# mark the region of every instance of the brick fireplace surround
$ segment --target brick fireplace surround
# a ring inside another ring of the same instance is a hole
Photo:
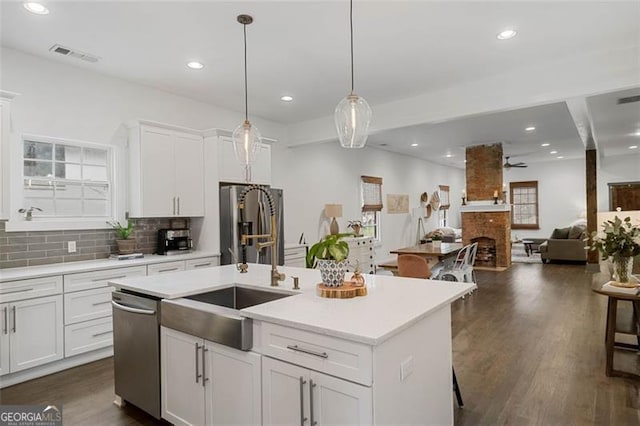
[[[466,149],[466,186],[468,205],[461,208],[463,244],[470,244],[471,240],[484,237],[495,240],[495,267],[509,267],[511,263],[511,233],[510,210],[505,205],[495,206],[493,198],[494,191],[497,191],[501,199],[503,185],[502,166],[503,152],[501,144],[471,146]],[[500,211],[489,211],[495,207],[500,208]]]

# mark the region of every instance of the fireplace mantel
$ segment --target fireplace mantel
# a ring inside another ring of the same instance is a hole
[[[470,212],[507,212],[511,211],[511,205],[509,204],[478,203],[474,202],[470,202],[466,205],[462,205],[459,210],[461,213]]]

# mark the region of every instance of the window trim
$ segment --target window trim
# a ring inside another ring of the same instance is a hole
[[[10,208],[9,217],[6,223],[6,231],[10,232],[17,231],[79,230],[84,229],[110,229],[107,220],[123,220],[117,214],[126,203],[125,197],[126,191],[119,191],[118,188],[126,188],[126,174],[124,168],[119,164],[126,164],[122,149],[118,145],[92,142],[68,138],[61,138],[27,133],[23,133],[11,141],[10,158],[11,158],[9,191],[10,195]],[[34,217],[32,221],[26,221],[23,215],[17,212],[23,206],[24,198],[23,190],[24,180],[24,165],[23,150],[25,140],[29,141],[60,144],[70,144],[90,148],[107,149],[110,161],[107,167],[110,178],[111,200],[110,216],[90,217],[77,216],[73,217]],[[123,170],[119,175],[118,170]]]
[[[438,208],[441,210],[446,210],[450,208],[450,187],[447,185],[439,185],[439,195],[441,203],[440,207]],[[445,199],[446,197],[446,204],[444,203]]]
[[[511,207],[511,229],[515,229],[536,230],[540,229],[539,222],[540,224],[540,218],[539,211],[540,213],[539,202],[539,190],[538,181],[522,181],[518,182],[510,182],[509,184]],[[515,212],[514,206],[516,205],[513,200],[514,200],[514,194],[513,192],[514,188],[535,188],[536,192],[535,211],[536,224],[519,224],[514,222]]]

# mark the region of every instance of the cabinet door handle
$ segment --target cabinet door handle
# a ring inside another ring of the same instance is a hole
[[[202,263],[193,265],[193,268],[195,268],[207,266],[211,266],[212,263],[210,262],[206,263]]]
[[[205,384],[205,383],[208,379],[206,376],[206,368],[205,355],[208,350],[207,347],[206,349],[204,343],[202,346],[202,385],[204,388]]]
[[[202,376],[199,372],[199,359],[198,355],[200,347],[198,343],[196,341],[195,346],[195,382],[199,384],[199,380]]]
[[[115,276],[109,277],[92,279],[91,281],[93,282],[106,281],[118,279],[127,277],[125,276],[127,275],[118,275],[120,276]]]
[[[310,380],[310,417],[311,425],[313,426],[317,425],[318,422],[314,420],[314,413],[313,392],[313,388],[317,386],[316,385],[313,381],[314,380]]]
[[[92,306],[97,306],[106,304],[110,304],[111,301],[105,301],[101,302],[97,302],[92,304]]]
[[[180,215],[180,197],[177,197],[177,214]]]
[[[16,333],[16,309],[15,305],[13,306],[12,306],[13,324],[12,332]]]
[[[112,330],[109,330],[107,331],[96,333],[93,334],[92,337],[98,337],[104,335],[111,334],[112,332]]]
[[[178,270],[178,267],[174,267],[172,268],[162,269],[158,271],[160,273],[173,271]]]
[[[326,359],[328,358],[328,354],[325,352],[319,352],[308,349],[302,348],[296,345],[287,345],[287,348],[291,350],[300,352]]]
[[[173,197],[173,215],[176,215],[176,197]]]
[[[8,334],[8,308],[6,305],[3,310],[4,312],[4,325],[3,332],[5,335]]]
[[[300,376],[299,380],[300,388],[300,425],[303,426],[307,420],[307,419],[304,415],[304,386],[306,383],[303,376]]]

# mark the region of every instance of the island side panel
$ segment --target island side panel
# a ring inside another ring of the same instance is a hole
[[[419,425],[430,424],[453,424],[452,363],[452,349],[450,305],[447,305],[417,323],[374,348],[373,357],[373,375],[374,421],[376,425],[393,424]]]

